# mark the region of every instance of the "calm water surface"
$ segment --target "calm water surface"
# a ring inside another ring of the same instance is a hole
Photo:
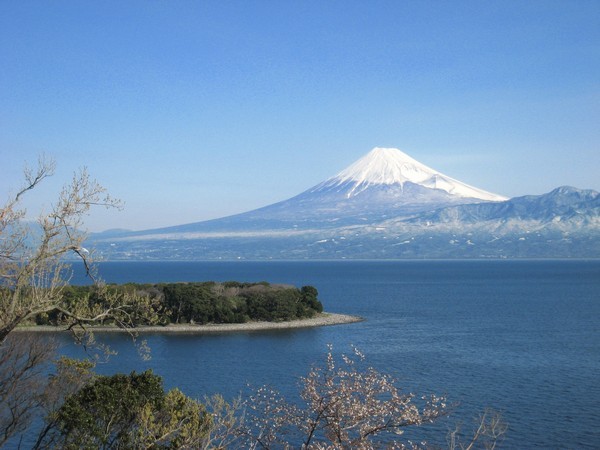
[[[248,384],[256,386],[268,384],[292,397],[298,392],[298,378],[313,364],[322,362],[328,344],[333,344],[335,353],[350,352],[353,344],[366,354],[368,363],[381,371],[394,375],[405,389],[420,393],[444,393],[459,405],[451,417],[436,427],[417,430],[429,440],[443,445],[446,430],[461,421],[467,423],[487,406],[499,410],[510,425],[504,448],[600,448],[600,261],[469,261],[349,262],[191,262],[103,263],[99,271],[107,282],[238,281],[263,281],[316,286],[327,311],[360,315],[367,320],[361,323],[300,330],[252,332],[204,336],[186,335],[152,335],[147,338],[152,350],[152,360],[143,362],[125,336],[106,335],[102,338],[120,353],[98,369],[105,374],[150,368],[163,377],[167,388],[176,386],[194,398],[217,392],[231,398],[246,390]],[[79,356],[79,350],[66,344],[64,353]],[[79,273],[73,283],[85,282]]]

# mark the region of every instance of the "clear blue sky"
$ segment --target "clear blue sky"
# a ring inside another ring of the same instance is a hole
[[[509,196],[544,193],[562,184],[600,190],[600,1],[280,1],[80,1],[35,1],[5,0],[0,3],[0,196],[19,186],[22,166],[44,152],[57,160],[57,174],[28,206],[32,215],[82,165],[126,205],[123,212],[96,213],[86,222],[92,231],[114,228],[144,229],[193,222],[249,210],[291,197],[340,171],[376,146],[396,147],[435,169],[475,186]]]

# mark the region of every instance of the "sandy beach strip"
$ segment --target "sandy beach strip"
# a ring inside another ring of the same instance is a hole
[[[314,327],[336,325],[353,323],[363,321],[361,317],[342,314],[328,313],[322,313],[312,318],[278,322],[255,322],[228,324],[206,324],[202,325],[186,324],[174,324],[163,326],[144,326],[128,329],[110,326],[92,326],[87,328],[95,333],[102,332],[126,332],[149,333],[179,333],[202,334],[230,332],[239,332],[288,329]],[[57,332],[64,331],[64,327],[44,326],[25,326],[16,328],[14,331],[33,332]]]

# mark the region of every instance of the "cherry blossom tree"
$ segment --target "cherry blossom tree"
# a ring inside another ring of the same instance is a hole
[[[272,449],[276,448],[355,449],[379,448],[384,441],[386,447],[398,448],[415,447],[412,443],[399,441],[405,427],[429,424],[448,413],[446,398],[433,395],[418,398],[413,394],[401,391],[392,377],[371,367],[362,368],[364,357],[356,348],[352,356],[342,355],[340,363],[336,360],[330,347],[324,367],[314,366],[301,381],[301,405],[291,404],[271,389],[264,387],[257,390],[248,401],[249,416],[245,432],[249,439],[250,448]]]

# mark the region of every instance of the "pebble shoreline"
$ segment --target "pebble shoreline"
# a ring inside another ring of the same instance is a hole
[[[219,332],[238,332],[268,330],[288,329],[336,325],[359,322],[365,320],[361,317],[342,314],[327,313],[323,313],[313,318],[281,322],[252,322],[237,324],[207,324],[203,325],[181,324],[175,324],[163,326],[143,326],[130,329],[124,329],[117,327],[89,327],[89,330],[95,332],[129,332],[131,331],[139,333],[180,333],[203,334]],[[13,331],[42,332],[59,332],[65,329],[61,327],[47,326],[27,326],[18,328]]]

